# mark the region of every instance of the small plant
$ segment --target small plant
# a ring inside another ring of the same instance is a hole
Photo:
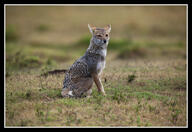
[[[163,104],[173,107],[175,107],[177,102],[176,101],[174,98],[168,98],[168,99],[163,101]]]
[[[93,91],[93,99],[96,104],[100,106],[102,106],[105,100],[105,97],[98,93],[99,92]]]
[[[134,120],[132,116],[130,118],[130,122],[128,123],[133,124]]]
[[[6,77],[8,77],[12,75],[11,72],[7,71],[6,72]]]
[[[22,60],[20,60],[20,67],[29,67],[34,68],[35,67],[39,67],[41,64],[40,58],[37,56],[27,56]]]
[[[73,98],[66,98],[64,101],[63,99],[61,103],[66,106],[69,107],[77,106],[78,104],[77,100]]]
[[[134,71],[134,73],[130,75],[128,75],[128,83],[130,83],[135,80],[136,76]]]
[[[79,120],[77,120],[77,116],[76,112],[70,111],[68,111],[65,113],[67,117],[66,120],[67,118],[66,125],[69,126],[73,123],[75,123]]]
[[[145,123],[145,127],[153,125],[151,123],[147,122]]]
[[[141,126],[141,123],[140,118],[141,117],[137,116],[137,120],[136,121],[138,126]]]
[[[57,110],[60,115],[62,112],[62,108],[60,107],[58,107]]]
[[[149,108],[150,113],[151,112],[155,111],[156,108],[150,105],[148,106]]]
[[[15,112],[13,111],[9,111],[8,113],[8,117],[11,121],[14,117],[15,115]]]
[[[55,89],[51,90],[47,90],[47,92],[46,92],[48,97],[53,98],[60,97],[61,96],[61,92],[60,89]]]
[[[55,65],[57,63],[55,61],[49,58],[48,58],[46,62],[46,65],[51,66]]]
[[[52,68],[48,65],[44,65],[41,69],[41,75],[48,76],[48,71],[52,70],[50,69]]]
[[[26,94],[25,92],[25,97],[26,99],[30,99],[30,98],[32,94],[31,90],[27,90]]]
[[[139,99],[136,106],[135,107],[135,108],[137,114],[142,108],[141,100]]]
[[[113,90],[113,94],[111,98],[113,99],[111,100],[116,100],[119,104],[121,101],[125,101],[126,100],[125,95],[124,95],[122,90],[120,88],[116,88]]]
[[[174,109],[172,112],[171,117],[172,115],[172,120],[171,118],[172,123],[176,124],[176,123],[178,119],[178,117],[181,112],[179,109]]]
[[[22,119],[20,122],[20,126],[27,126],[29,122],[30,124],[31,120],[26,119]]]
[[[36,110],[36,115],[37,117],[41,117],[44,116],[44,113],[40,107],[37,107]]]
[[[38,120],[39,118],[41,122],[44,122],[45,120],[45,114],[44,109],[45,105],[43,104],[37,104],[35,107],[35,114],[38,118]]]

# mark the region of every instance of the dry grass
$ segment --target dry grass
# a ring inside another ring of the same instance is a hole
[[[145,64],[143,60],[138,60],[138,62],[130,61],[128,64],[123,61],[119,64],[119,60],[114,60],[108,63],[102,79],[107,94],[106,98],[98,94],[95,85],[93,88],[93,96],[88,99],[63,99],[60,95],[64,75],[49,76],[46,78],[42,77],[38,77],[38,72],[31,72],[30,74],[24,73],[19,73],[6,78],[6,125],[9,126],[85,126],[186,126],[186,88],[185,84],[186,78],[185,69],[185,65],[179,65],[185,61],[180,59],[170,61],[170,59],[166,61],[165,60],[156,62],[152,60]],[[127,76],[135,73],[136,78],[132,82],[128,82]],[[183,70],[175,69],[175,66],[179,66],[184,68]],[[136,73],[132,72],[131,67],[135,68]],[[164,69],[159,69],[164,66]]]

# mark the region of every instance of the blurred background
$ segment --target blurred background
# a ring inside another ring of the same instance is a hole
[[[43,65],[54,65],[57,67],[59,66],[54,64],[71,64],[76,59],[83,55],[87,48],[88,47],[91,36],[87,26],[91,24],[98,27],[103,27],[110,23],[112,27],[110,38],[110,41],[108,49],[108,60],[119,59],[126,61],[130,59],[160,57],[181,57],[186,58],[186,6],[6,6],[6,70],[21,70],[21,68],[33,68],[40,67]]]

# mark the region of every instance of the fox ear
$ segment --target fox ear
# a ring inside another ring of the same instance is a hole
[[[96,27],[90,26],[88,23],[88,27],[91,33],[93,34],[94,30],[95,32]]]
[[[105,28],[108,33],[111,31],[111,24],[110,24],[105,27]]]

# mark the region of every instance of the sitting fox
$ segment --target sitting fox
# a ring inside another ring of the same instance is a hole
[[[109,34],[111,30],[111,26],[107,25],[106,27],[102,28],[95,27],[88,24],[88,27],[92,35],[92,37],[90,41],[90,44],[84,55],[74,62],[72,66],[67,70],[63,84],[63,88],[61,94],[64,97],[81,97],[90,96],[92,92],[92,87],[94,81],[100,93],[101,92],[104,96],[106,95],[100,78],[102,71],[105,67],[105,60],[107,52],[107,47],[110,39]]]

